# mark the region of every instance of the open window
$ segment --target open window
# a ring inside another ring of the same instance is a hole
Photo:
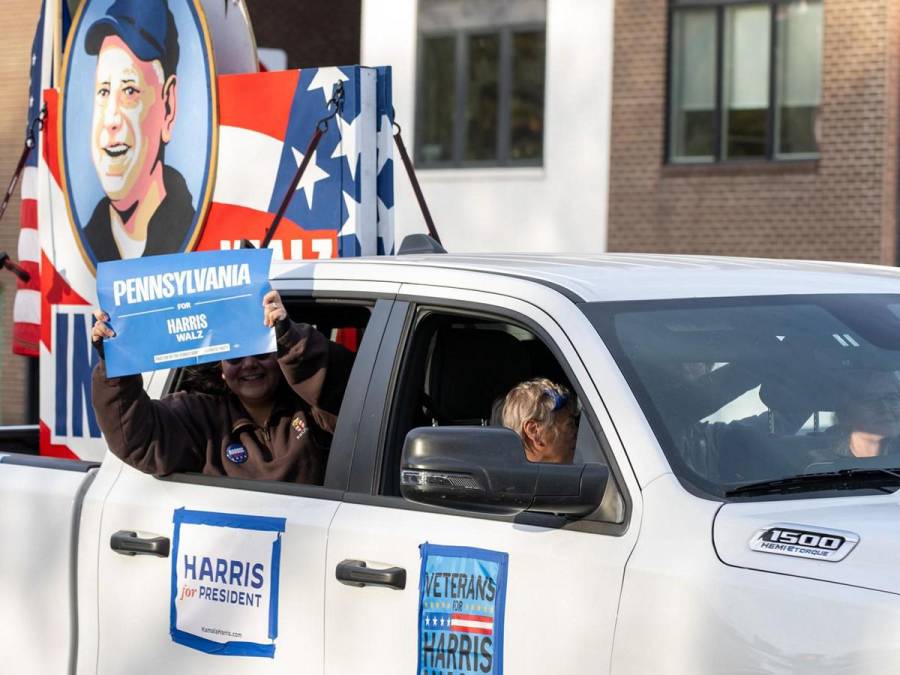
[[[341,377],[346,377],[348,381],[346,392],[357,392],[361,390],[358,382],[354,385],[354,379],[367,380],[365,376],[357,373],[360,361],[357,357],[376,307],[376,301],[365,299],[325,299],[306,296],[293,296],[283,291],[282,298],[289,316],[295,323],[308,323],[333,342],[342,345],[353,354],[352,368],[341,369]],[[326,469],[325,486],[343,489],[346,483],[346,472],[350,462],[353,447],[351,425],[342,422],[348,414],[356,415],[361,404],[351,406],[351,412],[347,413],[349,393],[345,393],[332,434],[321,430],[311,430],[321,435],[316,437],[318,444],[331,448]],[[223,381],[220,362],[187,367],[172,371],[164,393],[192,392],[222,395],[228,391]],[[258,320],[254,317],[247,320]]]
[[[409,432],[420,427],[502,426],[500,413],[505,395],[519,383],[536,378],[545,378],[570,390],[581,401],[581,393],[551,347],[534,329],[513,320],[440,308],[421,308],[416,315],[405,349],[394,392],[386,438],[386,453],[381,472],[381,493],[400,496],[400,465],[403,446]],[[591,422],[581,414],[576,439],[574,464],[607,464],[602,444]],[[621,523],[624,514],[621,497],[610,475],[610,501],[604,500],[603,519]]]

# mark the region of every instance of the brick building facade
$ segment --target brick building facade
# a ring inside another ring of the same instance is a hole
[[[898,126],[900,10],[899,0],[823,0],[819,159],[678,164],[666,160],[667,88],[670,1],[666,0],[618,0],[615,7],[613,96],[608,247],[610,251],[697,253],[786,258],[830,259],[895,265],[897,261]]]

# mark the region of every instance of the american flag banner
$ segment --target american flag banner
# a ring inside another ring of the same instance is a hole
[[[20,229],[17,254],[20,266],[31,276],[28,282],[19,281],[13,309],[13,352],[19,355],[33,357],[39,356],[40,313],[40,249],[37,226],[37,168],[39,152],[37,148],[36,122],[41,112],[41,91],[50,85],[53,62],[53,34],[45,36],[46,1],[42,7],[33,42],[30,59],[29,97],[27,119],[27,134],[34,142],[27,156],[24,169],[20,178],[21,195],[20,216]]]
[[[325,258],[375,254],[380,252],[376,175],[377,146],[376,92],[379,81],[379,69],[354,66],[219,76],[219,156],[211,208],[197,249],[235,249],[243,238],[259,245],[297,170],[318,121],[329,114],[328,102],[338,81],[344,90],[343,106],[330,123],[312,157],[271,245],[276,259]]]

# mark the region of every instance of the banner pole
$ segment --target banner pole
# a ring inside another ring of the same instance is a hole
[[[438,244],[442,244],[441,240],[438,234],[428,207],[416,176],[414,167],[407,151],[401,135],[401,129],[399,124],[394,123],[397,129],[394,138],[402,160],[424,219],[429,234]]]

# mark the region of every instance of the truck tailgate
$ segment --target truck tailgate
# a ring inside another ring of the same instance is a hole
[[[77,636],[75,625],[75,562],[78,521],[83,495],[96,473],[96,463],[0,453],[0,595],[0,651],[3,660],[0,671],[20,673],[66,673],[70,667],[70,654]]]

